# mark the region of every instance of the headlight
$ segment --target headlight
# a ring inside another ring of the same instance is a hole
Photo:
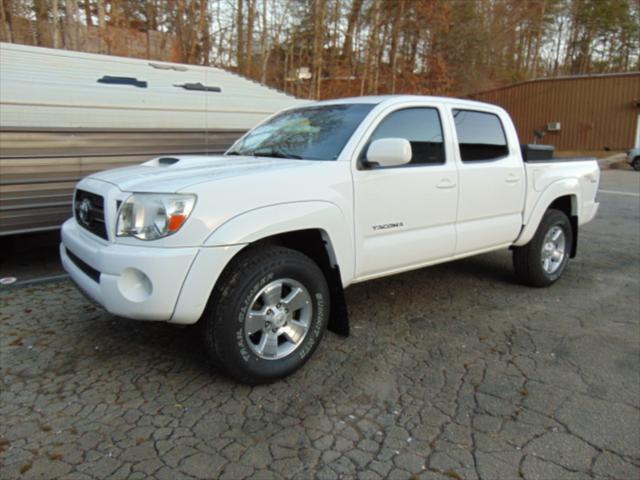
[[[192,210],[196,199],[195,195],[169,194],[151,194],[138,193],[130,195],[119,209],[116,231],[117,237],[124,237],[131,236],[143,240],[153,240],[165,237],[177,232],[183,226]]]

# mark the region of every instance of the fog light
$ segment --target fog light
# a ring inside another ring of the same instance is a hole
[[[118,279],[118,288],[121,294],[129,301],[138,303],[148,299],[152,292],[152,285],[151,281],[145,273],[133,268],[128,268],[122,271]]]

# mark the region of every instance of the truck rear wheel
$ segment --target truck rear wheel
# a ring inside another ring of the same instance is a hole
[[[218,281],[203,321],[205,342],[210,358],[221,367],[224,372],[242,383],[253,384],[265,383],[287,376],[302,366],[309,358],[320,342],[326,328],[329,312],[329,290],[321,269],[307,256],[297,251],[277,246],[252,247],[235,258]]]
[[[549,286],[559,279],[567,265],[570,255],[573,237],[573,232],[569,218],[561,210],[549,209],[544,215],[538,228],[532,240],[527,245],[513,248],[513,262],[516,276],[520,282],[526,285],[537,287]]]

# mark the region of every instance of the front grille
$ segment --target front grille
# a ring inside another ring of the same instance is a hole
[[[75,195],[74,208],[74,215],[79,225],[94,234],[104,239],[108,239],[105,220],[104,207],[104,200],[102,196],[82,190],[77,190]]]
[[[74,254],[68,249],[65,249],[68,257],[74,264],[88,276],[94,280],[95,282],[99,283],[100,279],[100,272],[89,265]]]

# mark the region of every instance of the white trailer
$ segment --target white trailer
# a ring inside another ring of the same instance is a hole
[[[79,179],[94,172],[119,166],[141,163],[153,157],[176,154],[205,154],[222,152],[242,134],[270,114],[303,101],[221,69],[0,43],[0,235],[57,229],[69,215],[74,187]]]

